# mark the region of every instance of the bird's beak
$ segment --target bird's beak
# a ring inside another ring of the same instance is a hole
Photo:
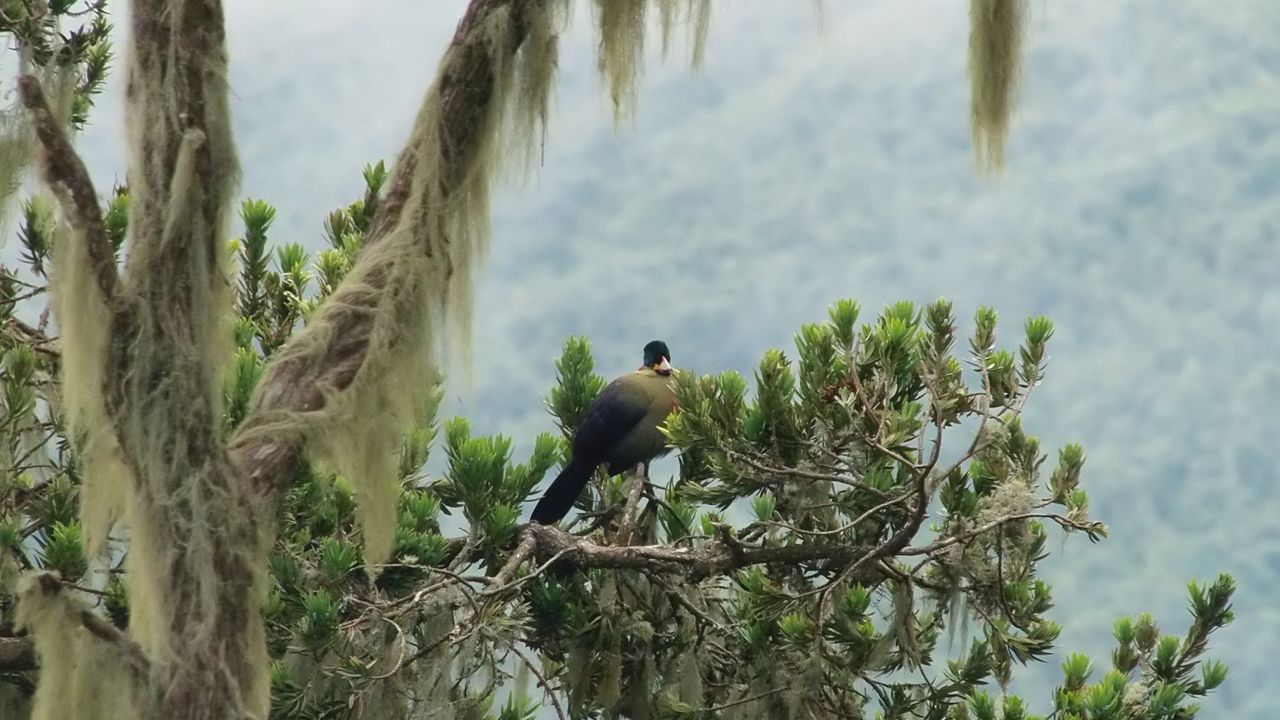
[[[668,358],[663,357],[660,363],[655,367],[656,371],[662,374],[669,374],[673,369],[672,365],[669,362]]]

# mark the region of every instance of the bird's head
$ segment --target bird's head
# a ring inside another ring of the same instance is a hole
[[[665,342],[657,339],[648,343],[644,348],[643,366],[663,375],[668,375],[674,370],[670,362],[670,352]]]

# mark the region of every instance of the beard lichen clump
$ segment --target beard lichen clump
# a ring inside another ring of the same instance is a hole
[[[999,171],[1004,165],[1005,147],[1018,84],[1024,19],[1026,8],[1025,0],[971,0],[968,73],[971,87],[971,129],[974,149],[980,168]]]
[[[304,363],[343,341],[339,333],[354,325],[368,328],[369,342],[354,376],[346,387],[322,386],[323,404],[315,411],[285,413],[244,430],[236,443],[260,434],[303,437],[311,459],[333,468],[355,488],[366,563],[379,564],[392,554],[399,484],[398,449],[402,434],[412,423],[416,412],[438,387],[440,360],[449,347],[463,355],[469,343],[474,275],[488,248],[490,187],[507,159],[530,161],[541,138],[556,70],[558,30],[563,26],[567,3],[557,0],[529,8],[521,18],[505,5],[476,20],[484,25],[466,42],[455,44],[447,54],[416,118],[406,149],[398,160],[386,204],[404,203],[386,228],[376,223],[355,267],[317,315],[273,360],[277,364]],[[480,111],[466,127],[445,122],[446,92],[467,94]]]
[[[31,720],[61,720],[90,717],[103,720],[132,720],[138,716],[133,710],[136,684],[132,668],[118,656],[118,648],[86,632],[80,622],[81,615],[89,611],[61,589],[56,579],[48,574],[33,574],[24,578],[18,588],[20,600],[15,620],[18,627],[32,633],[41,663],[40,678],[33,700]]]
[[[111,527],[121,516],[132,479],[121,455],[114,432],[114,426],[106,410],[104,391],[112,317],[102,293],[92,277],[91,263],[83,234],[64,228],[55,228],[50,214],[49,231],[52,237],[52,264],[50,282],[53,310],[59,326],[62,355],[61,403],[70,436],[74,439],[83,480],[80,490],[80,509],[86,547],[91,554],[103,553]],[[36,206],[42,214],[48,206],[41,199]]]
[[[20,188],[23,175],[33,157],[36,140],[28,122],[15,110],[0,110],[0,228],[3,228],[12,204],[11,200]]]
[[[613,106],[615,123],[630,115],[635,104],[638,82],[643,68],[646,33],[651,7],[657,6],[663,54],[667,54],[676,25],[689,26],[693,67],[700,68],[703,62],[712,9],[711,0],[630,0],[623,2],[608,0],[595,0],[594,9],[599,32],[597,68],[608,87]]]
[[[19,106],[0,109],[0,229],[3,229],[13,206],[12,199],[21,188],[28,169],[36,155],[37,137],[26,112]],[[51,94],[52,110],[63,125],[70,122],[75,85],[73,74],[55,64],[36,68],[25,52],[19,59],[19,73],[23,75],[33,73],[39,74],[41,85]]]

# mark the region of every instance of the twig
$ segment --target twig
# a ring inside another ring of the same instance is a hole
[[[49,432],[44,438],[37,443],[33,444],[22,456],[12,463],[12,468],[14,471],[15,476],[23,464],[34,454],[42,449],[59,434],[59,430],[55,429]]]
[[[616,506],[611,506],[598,511],[588,512],[579,514],[570,526],[571,527],[584,520],[589,519],[593,520],[584,528],[572,531],[574,535],[583,536],[588,536],[596,530],[602,527],[615,517],[619,511]]]
[[[1014,626],[1021,628],[1015,617],[1013,612],[1005,596],[1005,582],[1003,570],[1003,562],[1004,558],[1003,547],[1003,538],[1004,536],[1003,525],[996,527],[996,550],[997,562],[996,566],[998,587],[997,592],[998,599],[1005,612],[1006,616]]]
[[[37,287],[34,289],[22,294],[9,297],[5,302],[12,303],[18,303],[45,293],[48,290],[44,287]]]
[[[421,570],[446,576],[446,579],[431,584],[417,590],[413,595],[400,598],[389,604],[388,609],[395,610],[399,608],[406,609],[417,605],[426,597],[434,592],[450,585],[456,584],[470,603],[478,610],[474,596],[475,592],[468,583],[472,581],[488,581],[488,578],[466,577],[445,568],[433,566],[397,563],[367,566],[371,568],[404,567]],[[358,619],[344,623],[342,627],[349,627],[358,624]]]
[[[802,534],[814,536],[823,536],[840,534],[856,527],[873,515],[891,506],[899,503],[909,498],[916,492],[912,490],[878,504],[864,512],[852,521],[834,530],[822,531],[809,531],[781,522],[771,521],[767,524],[777,525]]]
[[[926,385],[929,391],[931,412],[936,430],[931,455],[922,472],[927,478],[937,465],[940,458],[944,431],[944,425],[940,410],[936,404],[937,398],[937,392],[934,383],[926,380]],[[920,454],[923,458],[923,444],[924,432],[919,435],[921,439],[921,450]]]
[[[668,597],[687,610],[705,623],[720,631],[725,631],[724,625],[697,606],[682,593],[679,588],[673,586],[660,576],[655,576],[656,581],[663,587]]]
[[[399,624],[384,615],[381,619],[390,624],[396,630],[399,643],[399,653],[397,659],[392,668],[383,674],[371,676],[372,680],[383,680],[388,678],[395,674],[403,665],[406,655],[406,647],[407,645],[404,631]]]
[[[985,352],[976,358],[983,385],[983,391],[980,395],[982,402],[981,417],[978,429],[975,433],[968,449],[942,472],[939,477],[945,478],[961,467],[978,453],[986,448],[991,439],[985,437],[985,429],[991,417],[991,389],[989,372],[986,366],[988,354]]]
[[[492,587],[482,591],[481,595],[486,596],[495,596],[516,588],[528,583],[540,576],[555,563],[567,554],[570,550],[566,549],[548,559],[536,568],[530,573],[506,585]]]
[[[730,702],[723,704],[706,708],[705,712],[717,712],[740,705],[760,700],[780,693],[783,689],[781,686]]]
[[[520,564],[532,554],[535,544],[535,539],[530,535],[525,535],[503,567],[493,578],[494,584],[499,587],[508,583]]]
[[[511,650],[522,660],[530,671],[538,680],[539,684],[544,690],[546,695],[551,702],[559,720],[567,720],[568,717],[560,703],[552,687],[546,678],[538,668],[536,664],[513,642],[510,645]]]
[[[1048,519],[1055,522],[1066,530],[1089,531],[1091,526],[1085,523],[1078,522],[1056,513],[1034,512],[1026,512],[1012,515],[997,519],[962,533],[933,543],[924,547],[902,549],[898,554],[905,556],[910,556],[932,554],[940,550],[1009,523],[1026,519]]]
[[[480,523],[474,523],[460,551],[453,559],[448,562],[448,566],[451,571],[457,571],[465,566],[469,560],[470,553],[475,549],[479,538],[480,528]]]
[[[7,319],[5,329],[13,334],[20,343],[31,347],[34,351],[43,356],[54,365],[55,371],[62,356],[57,345],[57,338],[48,336],[40,330],[12,316]]]
[[[535,553],[540,557],[560,557],[580,568],[612,568],[648,570],[655,572],[683,571],[692,582],[715,575],[723,575],[751,565],[775,563],[800,563],[827,560],[854,560],[870,552],[879,552],[879,548],[838,543],[797,543],[788,545],[732,548],[719,541],[698,547],[673,547],[669,545],[636,545],[620,547],[596,544],[552,527],[532,524],[524,529],[537,540]]]

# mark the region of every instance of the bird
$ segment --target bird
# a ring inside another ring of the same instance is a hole
[[[531,521],[543,525],[554,524],[566,515],[597,467],[606,463],[610,475],[617,475],[639,464],[645,465],[646,476],[650,461],[671,451],[658,427],[677,406],[670,352],[664,340],[654,340],[643,346],[643,366],[614,380],[603,389],[591,403],[573,437],[570,447],[570,460],[547,489],[531,514]]]

